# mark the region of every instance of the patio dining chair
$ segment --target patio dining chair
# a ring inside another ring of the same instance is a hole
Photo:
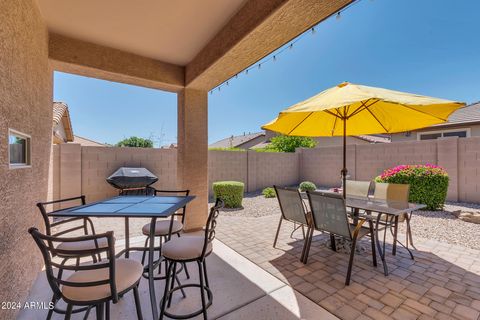
[[[79,205],[86,205],[86,199],[84,195],[82,196],[37,203],[44,222],[46,233],[48,236],[57,237],[62,236],[82,230],[84,235],[95,234],[95,231],[93,223],[91,219],[87,217],[69,218],[61,219],[52,217],[51,214],[57,211],[75,207]],[[80,249],[87,250],[85,254],[76,256],[77,266],[80,262],[80,258],[91,256],[94,262],[101,259],[100,254],[98,256],[87,254],[88,249],[101,248],[108,246],[105,239],[99,239],[98,241],[80,242],[71,241],[63,243],[58,243],[58,250],[67,250]],[[48,211],[46,207],[61,204],[68,204],[68,208],[64,207],[58,210]],[[65,225],[69,227],[62,229],[53,234],[53,230]],[[71,256],[59,253],[62,258],[72,258]],[[77,203],[77,205],[70,205],[73,203]]]
[[[349,263],[346,278],[345,285],[349,285],[350,281],[357,241],[370,234],[373,265],[377,267],[373,224],[372,220],[366,214],[359,219],[357,224],[350,223],[348,219],[345,202],[342,195],[333,193],[313,192],[307,191],[309,201],[312,214],[313,226],[309,231],[307,238],[307,246],[303,261],[306,265],[312,241],[313,229],[329,233],[334,236],[338,236],[347,240],[351,245]],[[368,220],[368,228],[362,225]],[[335,250],[334,239],[331,247]]]
[[[368,197],[371,185],[371,181],[365,181],[347,180],[346,183],[346,196],[362,197],[366,198]]]
[[[210,255],[213,249],[212,245],[215,235],[217,220],[220,210],[225,205],[222,200],[217,198],[215,204],[210,210],[204,231],[202,236],[184,236],[177,238],[172,238],[164,244],[162,253],[168,264],[167,276],[165,285],[164,294],[160,303],[161,308],[160,313],[160,319],[166,317],[174,319],[185,319],[194,317],[203,313],[203,318],[207,320],[207,309],[212,303],[213,299],[213,295],[209,285],[208,276],[206,266],[206,257]],[[166,310],[171,306],[172,297],[175,291],[191,287],[200,289],[201,303],[202,308],[189,314],[184,314],[180,315],[171,313]],[[174,286],[176,278],[177,268],[177,264],[186,264],[184,263],[196,262],[198,266],[199,276],[199,283],[190,283]]]
[[[380,200],[403,203],[407,203],[409,200],[409,196],[410,186],[407,184],[379,183],[375,183],[374,196],[374,200]],[[410,225],[410,221],[412,216],[412,212],[408,214],[405,214],[398,217],[398,223],[406,222],[406,247],[408,248],[409,244],[414,248],[413,242],[413,238]],[[390,218],[382,215],[381,219],[383,224],[390,227],[390,231],[391,230],[394,237],[394,241],[397,241],[398,226],[394,222],[393,217]],[[372,216],[377,216],[373,211]]]
[[[294,188],[274,186],[280,208],[281,214],[275,237],[273,244],[274,249],[276,246],[279,234],[283,220],[289,221],[294,223],[294,232],[301,226],[302,230],[304,240],[304,244],[300,260],[303,260],[306,245],[305,226],[309,229],[311,218],[306,206],[298,189]],[[299,227],[295,227],[296,224],[299,224]]]
[[[37,228],[31,227],[29,231],[40,250],[44,260],[47,279],[50,286],[54,293],[52,300],[54,305],[61,299],[67,303],[65,319],[70,319],[73,312],[73,306],[86,306],[86,319],[91,308],[95,307],[97,319],[110,319],[110,302],[117,303],[120,295],[123,295],[133,289],[136,310],[138,319],[142,319],[142,315],[139,297],[138,287],[143,271],[143,266],[137,261],[130,259],[115,259],[115,240],[112,232],[70,238],[49,236],[41,233]],[[77,266],[65,264],[65,260],[58,262],[53,257],[65,255],[72,256],[83,256],[88,252],[91,256],[105,254],[106,258],[96,263],[88,263]],[[88,249],[80,247],[73,249],[60,249],[52,243],[84,242],[88,243],[92,241],[100,242],[106,241],[107,247]],[[51,309],[46,319],[50,319],[55,309]]]

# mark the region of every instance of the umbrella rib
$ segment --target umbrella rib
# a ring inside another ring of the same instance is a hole
[[[333,135],[335,131],[337,121],[338,117],[336,116],[335,115],[335,120],[333,126],[331,134],[333,137]]]
[[[389,130],[385,128],[385,127],[374,114],[369,108],[370,106],[367,107],[367,105],[365,108],[373,117],[382,127],[385,131],[386,132],[387,132],[388,134]]]
[[[306,117],[291,130],[289,132],[287,135],[289,135],[299,126],[308,118],[315,112],[310,112]]]
[[[416,111],[425,115],[427,115],[443,121],[447,121],[447,119],[444,119],[427,113],[416,109],[408,106],[406,105],[401,105],[408,109],[415,111]]]
[[[357,108],[352,114],[348,116],[349,118],[354,116],[359,113],[363,111],[367,108],[371,106],[380,101],[379,99],[378,99],[367,106],[366,103],[371,99],[368,99],[364,102],[362,102],[362,105]],[[361,109],[362,108],[364,109]]]

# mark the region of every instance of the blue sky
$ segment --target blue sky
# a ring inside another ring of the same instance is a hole
[[[229,86],[209,94],[209,143],[228,136],[259,131],[261,125],[273,119],[279,111],[343,81],[382,87],[471,103],[480,100],[480,24],[478,20],[480,1],[474,0],[451,1],[445,0],[363,0],[343,13],[341,19],[332,18],[320,24],[315,33],[306,35],[291,48],[278,56],[275,62],[271,61],[229,82]],[[69,106],[75,134],[103,142],[113,143],[130,136],[153,137],[157,144],[165,144],[176,141],[176,94],[60,73],[55,73],[54,100],[66,102]]]

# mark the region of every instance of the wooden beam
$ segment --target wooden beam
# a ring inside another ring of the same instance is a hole
[[[209,90],[246,68],[318,23],[350,4],[354,0],[331,0],[327,1],[311,0],[249,0],[229,22],[186,67],[186,86],[197,89]]]
[[[49,58],[54,70],[90,77],[153,88],[168,91],[177,92],[184,87],[184,67],[171,64],[115,49],[79,40],[53,33],[49,33]]]

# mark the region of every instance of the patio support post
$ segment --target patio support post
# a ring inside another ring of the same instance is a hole
[[[177,176],[177,187],[183,189],[189,189],[191,194],[197,197],[187,207],[185,219],[185,229],[188,231],[202,228],[205,224],[208,212],[208,98],[207,91],[185,88],[178,93],[178,127]]]

